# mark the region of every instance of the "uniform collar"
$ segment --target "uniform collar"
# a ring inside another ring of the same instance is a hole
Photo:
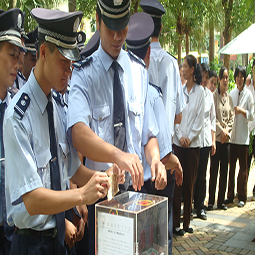
[[[99,56],[102,63],[106,71],[107,72],[111,66],[113,61],[113,59],[105,52],[101,46],[100,44],[98,51],[99,51]],[[120,53],[116,61],[118,62],[118,63],[122,69],[123,71],[124,69],[124,55],[125,53],[123,49],[121,49]]]
[[[48,101],[48,100],[44,92],[38,83],[34,75],[34,68],[33,68],[29,77],[28,82],[30,84],[31,92],[33,95],[39,107],[42,114],[43,114],[46,108]],[[51,92],[50,94],[50,100],[51,98]]]
[[[5,97],[3,101],[0,99],[0,103],[6,103],[6,107],[8,107],[11,100],[11,97],[9,92],[7,91],[6,97]]]
[[[189,95],[194,92],[195,92],[195,89],[197,85],[195,82],[195,84],[192,88],[188,94],[187,87],[187,83],[186,83],[183,88],[183,92],[187,95]]]
[[[153,42],[152,41],[151,46],[152,49],[161,48],[161,46],[159,42]]]

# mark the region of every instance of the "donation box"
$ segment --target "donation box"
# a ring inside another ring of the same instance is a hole
[[[107,200],[96,204],[95,210],[96,216],[96,255],[168,255],[168,201],[166,197],[151,195],[131,191],[118,195],[108,202]]]

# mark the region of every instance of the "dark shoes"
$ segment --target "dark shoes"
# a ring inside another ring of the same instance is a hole
[[[188,233],[193,233],[194,232],[193,228],[189,227],[188,228],[184,228],[183,230]]]
[[[185,232],[183,229],[176,230],[176,228],[173,228],[173,233],[180,236],[184,236]]]
[[[226,205],[224,204],[220,204],[222,205],[218,205],[218,209],[227,210],[228,209]]]
[[[207,210],[209,211],[213,210],[213,205],[209,204],[208,203]]]
[[[203,220],[207,220],[207,216],[205,210],[203,209],[199,210],[197,213],[197,217]]]
[[[233,203],[233,198],[232,200],[227,198],[224,202],[224,204],[228,204]]]

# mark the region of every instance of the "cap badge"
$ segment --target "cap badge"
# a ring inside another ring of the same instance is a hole
[[[17,23],[17,27],[20,28],[21,28],[22,24],[22,16],[20,13],[18,16]]]
[[[114,0],[114,5],[117,6],[121,5],[123,1],[124,0]]]
[[[73,32],[77,32],[77,30],[79,26],[80,21],[78,17],[77,17],[74,23],[73,30]]]
[[[78,36],[78,41],[79,43],[82,42],[82,35],[80,33]]]

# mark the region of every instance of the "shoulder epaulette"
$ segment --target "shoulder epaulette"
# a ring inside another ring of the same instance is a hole
[[[22,94],[20,98],[17,102],[15,106],[14,105],[14,110],[16,111],[21,118],[22,119],[30,103],[30,99],[28,95],[29,94],[23,93]]]
[[[143,59],[142,59],[136,55],[131,51],[129,49],[128,53],[131,59],[132,58],[133,59],[145,67],[146,67],[146,65]]]
[[[175,56],[168,52],[166,52],[176,60],[178,60]]]
[[[155,85],[149,82],[149,86],[150,85],[155,88],[158,92],[158,93],[163,95],[161,87]]]
[[[54,90],[52,92],[52,97],[60,104],[62,105],[60,106],[65,106],[65,103],[62,95],[58,92]]]
[[[92,60],[92,56],[90,56],[85,59],[80,61],[73,64],[74,67],[79,69],[84,66]]]

